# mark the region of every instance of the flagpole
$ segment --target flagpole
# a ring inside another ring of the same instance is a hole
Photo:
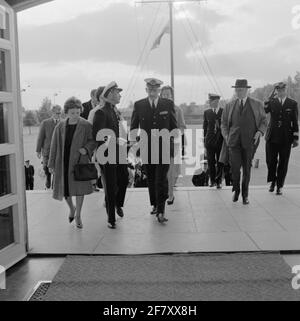
[[[169,1],[169,9],[170,33],[170,57],[171,69],[170,67],[171,75],[171,85],[174,92],[175,87],[174,76],[174,44],[173,21],[173,2],[171,1]],[[174,99],[175,101],[175,97],[173,97]]]
[[[136,1],[136,3],[144,4],[163,3],[167,3],[169,4],[170,34],[170,51],[171,71],[171,85],[173,88],[174,94],[175,96],[175,86],[174,67],[174,42],[173,23],[173,4],[177,2],[196,2],[205,1],[203,0],[144,0],[142,1]]]

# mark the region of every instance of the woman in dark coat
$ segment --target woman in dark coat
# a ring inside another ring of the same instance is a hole
[[[83,163],[88,163],[97,143],[93,140],[92,131],[92,125],[87,121],[80,117],[82,106],[81,102],[77,98],[73,97],[66,101],[64,107],[64,111],[67,117],[66,120],[61,122],[55,129],[52,139],[48,167],[54,175],[53,186],[53,198],[59,200],[65,199],[70,209],[69,219],[70,223],[75,219],[77,228],[82,228],[81,211],[85,195],[91,194],[93,190],[91,181],[76,181],[74,178],[74,167],[78,162]],[[73,203],[72,196],[76,196],[76,208]]]

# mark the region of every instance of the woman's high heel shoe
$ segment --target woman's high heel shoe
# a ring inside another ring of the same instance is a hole
[[[69,219],[69,222],[70,224],[74,221],[76,213],[76,206],[74,209],[74,215],[72,216],[70,215],[68,219]]]
[[[79,219],[76,217],[75,216],[76,226],[78,229],[82,229],[83,227],[83,225],[80,217]]]

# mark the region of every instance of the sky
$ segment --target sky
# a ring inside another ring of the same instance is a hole
[[[101,85],[105,85],[114,80],[123,89],[120,107],[126,107],[128,103],[146,97],[144,78],[155,77],[161,79],[165,84],[170,85],[170,65],[169,34],[164,35],[158,48],[151,50],[153,43],[169,20],[167,3],[141,4],[131,0],[56,0],[18,13],[18,23],[21,81],[23,106],[27,109],[35,109],[39,107],[43,98],[47,96],[54,102],[62,105],[68,97],[75,96],[84,101],[89,100],[90,90]],[[275,83],[295,74],[300,68],[300,30],[296,22],[300,20],[297,15],[300,11],[300,0],[207,0],[193,3],[175,3],[174,8],[174,55],[176,104],[195,102],[200,105],[206,102],[208,93],[220,93],[224,99],[232,98],[233,91],[232,86],[237,78],[247,78],[253,89],[271,83]]]

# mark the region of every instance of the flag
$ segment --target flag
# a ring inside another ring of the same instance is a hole
[[[4,6],[0,5],[0,29],[6,29],[6,10]]]
[[[159,47],[161,40],[165,33],[169,33],[170,35],[170,23],[168,22],[159,35],[155,40],[152,46],[151,50],[153,50]]]

